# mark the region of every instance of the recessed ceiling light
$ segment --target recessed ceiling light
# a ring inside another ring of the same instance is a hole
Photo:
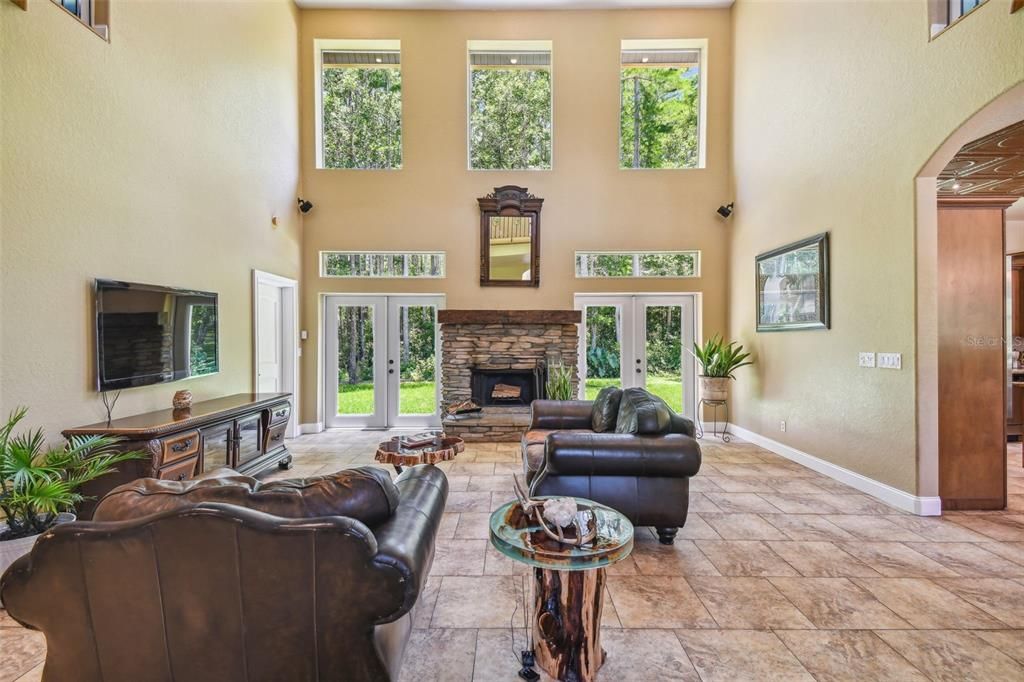
[[[518,63],[518,59],[513,57],[514,58],[510,58],[510,63],[512,64],[516,64]]]
[[[642,63],[648,63],[649,61],[649,57],[642,57]]]
[[[382,58],[378,57],[376,58],[375,59],[376,63],[382,63]]]

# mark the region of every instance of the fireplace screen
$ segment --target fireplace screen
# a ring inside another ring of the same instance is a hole
[[[542,368],[516,370],[510,369],[492,369],[472,368],[472,391],[473,401],[481,406],[527,406],[534,400],[544,398],[544,372]]]

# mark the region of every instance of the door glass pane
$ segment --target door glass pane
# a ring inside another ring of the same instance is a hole
[[[646,334],[644,341],[647,373],[646,378],[646,388],[666,401],[676,412],[683,412],[682,347],[682,307],[673,305],[658,305],[656,306],[645,306]]]
[[[373,381],[374,359],[374,347],[373,306],[341,306],[337,307],[338,321],[338,392],[337,415],[366,415],[375,413],[375,389]]]
[[[621,310],[618,306],[589,306],[585,307],[587,375],[585,379],[585,399],[593,400],[602,387],[609,386],[621,386],[620,372],[622,327]]]
[[[417,415],[432,414],[437,412],[435,380],[435,337],[436,331],[434,306],[403,306],[399,307],[398,315],[399,325],[399,359],[400,367],[398,383],[399,396],[398,409],[400,415]]]

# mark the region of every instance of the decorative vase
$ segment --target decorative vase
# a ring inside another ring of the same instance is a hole
[[[173,408],[176,410],[185,410],[191,408],[193,399],[192,391],[186,390],[179,390],[174,395],[172,401]]]
[[[13,540],[0,541],[0,577],[18,559],[30,552],[36,541],[43,533],[33,535]],[[54,525],[76,521],[75,513],[62,512],[57,515]]]
[[[700,376],[700,391],[702,399],[708,401],[724,401],[728,399],[730,377],[716,377]]]

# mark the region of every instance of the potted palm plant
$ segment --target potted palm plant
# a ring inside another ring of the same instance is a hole
[[[78,490],[85,483],[116,470],[115,465],[126,460],[146,457],[142,452],[120,452],[115,449],[119,439],[105,436],[75,436],[60,448],[48,447],[41,428],[15,436],[14,431],[28,411],[22,407],[13,411],[4,425],[0,426],[0,524],[0,575],[19,557],[27,553],[41,534],[58,523],[74,520],[74,506],[86,498]]]
[[[733,342],[725,343],[721,336],[716,334],[702,344],[695,343],[691,352],[701,365],[700,386],[701,398],[710,401],[724,401],[728,399],[729,391],[729,381],[735,378],[734,373],[737,368],[754,363],[747,360],[751,354],[743,351],[743,346]]]

